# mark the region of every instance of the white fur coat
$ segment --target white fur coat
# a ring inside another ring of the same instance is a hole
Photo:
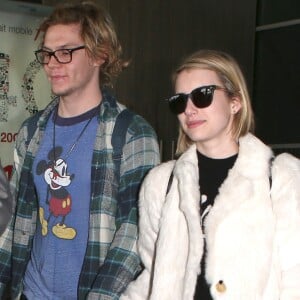
[[[269,177],[270,170],[269,161],[272,155],[271,150],[250,133],[239,141],[240,145],[238,158],[221,187],[205,223],[205,233],[208,251],[206,271],[206,277],[211,287],[211,293],[214,299],[231,300],[300,300],[300,161],[288,154],[279,155],[273,162],[271,196]],[[140,232],[138,247],[145,269],[136,281],[132,282],[121,298],[123,300],[193,300],[197,277],[200,271],[200,263],[203,253],[203,234],[201,228],[199,211],[198,166],[196,148],[193,146],[175,162],[173,184],[166,198],[167,183],[175,161],[162,164],[151,171],[144,181],[140,194]]]

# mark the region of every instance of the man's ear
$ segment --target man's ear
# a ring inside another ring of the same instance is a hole
[[[98,58],[93,59],[93,66],[98,67],[102,66],[106,61],[107,60],[107,56],[105,55],[102,56]]]
[[[100,67],[105,63],[108,61],[108,56],[106,52],[103,52],[99,54],[99,56],[94,55],[90,54],[89,57],[89,62],[92,66],[96,67]]]

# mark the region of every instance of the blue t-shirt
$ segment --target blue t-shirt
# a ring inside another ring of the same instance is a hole
[[[91,185],[91,170],[92,156],[98,122],[96,117],[99,107],[76,117],[66,118],[55,117],[56,112],[50,118],[47,124],[44,137],[41,142],[39,150],[35,158],[32,171],[39,201],[39,207],[37,227],[30,259],[26,271],[24,279],[24,293],[30,300],[35,299],[68,300],[77,299],[77,287],[87,245],[89,224],[89,212]]]

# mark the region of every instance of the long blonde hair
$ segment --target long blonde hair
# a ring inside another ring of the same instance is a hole
[[[241,108],[238,113],[234,115],[233,126],[232,131],[234,138],[238,139],[240,137],[254,130],[254,117],[249,94],[244,76],[236,60],[228,54],[220,51],[212,50],[200,50],[185,58],[173,74],[172,78],[174,86],[179,74],[184,70],[196,68],[214,71],[224,86],[229,97],[238,97],[241,102]],[[176,154],[182,154],[190,145],[194,143],[180,127],[178,140]]]

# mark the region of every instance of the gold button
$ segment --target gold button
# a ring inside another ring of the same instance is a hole
[[[226,290],[226,286],[222,280],[220,280],[216,285],[216,290],[221,293],[224,293]]]

